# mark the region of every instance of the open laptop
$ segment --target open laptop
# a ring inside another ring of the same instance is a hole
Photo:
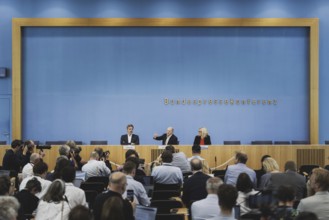
[[[75,179],[80,179],[84,181],[86,180],[86,172],[80,171],[76,171]]]
[[[153,207],[148,207],[140,205],[136,205],[135,218],[135,220],[155,220],[156,218],[157,208]]]

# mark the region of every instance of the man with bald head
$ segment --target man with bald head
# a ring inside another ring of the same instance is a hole
[[[207,180],[211,177],[210,176],[203,173],[202,170],[203,165],[201,160],[197,158],[195,158],[190,161],[191,166],[193,175],[186,180],[185,181],[183,187],[183,194],[182,199],[186,206],[189,207],[192,200],[193,201],[200,200],[205,198],[207,197],[206,184]]]
[[[125,192],[127,183],[126,175],[123,173],[119,172],[115,172],[114,174],[113,172],[109,178],[108,192],[100,194],[96,197],[93,208],[95,219],[101,219],[101,215],[104,203],[110,198],[115,196],[119,198],[123,201],[123,206],[124,220],[133,220],[134,218],[133,213],[133,209],[132,205],[129,201],[122,198],[122,194]]]
[[[87,164],[86,164],[82,167],[82,171],[87,173],[87,178],[94,176],[109,176],[111,172],[109,168],[106,165],[104,161],[99,161],[99,155],[96,151],[92,151],[90,155],[90,159]]]
[[[158,140],[162,140],[162,145],[177,145],[179,144],[178,139],[173,133],[174,131],[173,127],[168,127],[166,133],[162,134],[164,135],[158,136],[158,134],[156,133],[154,134],[153,139]]]
[[[25,165],[22,170],[22,177],[23,179],[27,177],[33,176],[33,167],[36,163],[40,161],[41,157],[39,153],[32,153],[30,157],[30,162]]]

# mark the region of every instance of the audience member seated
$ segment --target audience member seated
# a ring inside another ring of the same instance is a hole
[[[293,207],[295,196],[295,191],[293,187],[289,185],[281,185],[278,189],[276,196],[277,200],[278,200],[278,204],[274,211],[274,215],[273,218],[276,219],[293,220],[296,216],[297,214]]]
[[[279,173],[279,167],[276,161],[271,157],[267,157],[269,158],[264,159],[263,164],[262,162],[263,168],[266,172],[261,178],[259,188],[261,190],[266,189],[267,187],[270,183],[270,179],[272,174],[275,173]]]
[[[227,184],[223,184],[219,186],[218,193],[218,203],[220,208],[220,212],[218,216],[209,219],[214,220],[235,220],[233,208],[235,206],[238,195],[238,193],[235,187],[231,185]]]
[[[244,173],[248,174],[250,178],[253,183],[254,189],[257,185],[257,183],[256,174],[254,170],[247,167],[246,164],[248,158],[247,154],[242,152],[238,152],[236,155],[235,163],[237,164],[233,165],[228,166],[228,167],[225,174],[224,181],[226,184],[230,184],[235,186],[236,184],[237,179],[240,174],[240,173]]]
[[[82,171],[87,173],[87,178],[94,176],[109,176],[111,172],[109,168],[105,165],[104,161],[99,161],[99,155],[97,152],[93,151],[90,155],[90,160],[82,167]]]
[[[14,140],[13,142],[12,140],[11,147],[12,149],[7,150],[4,156],[3,155],[2,169],[5,170],[13,170],[19,173],[21,169],[26,163],[26,161],[28,161],[26,154],[27,154],[28,148],[23,148],[23,142],[20,140]]]
[[[257,184],[258,184],[257,187],[259,187],[261,178],[266,172],[263,166],[263,161],[267,158],[272,156],[269,155],[263,155],[261,159],[261,169],[257,170],[254,171],[256,172]]]
[[[145,176],[145,173],[143,169],[144,165],[145,164],[140,164],[140,162],[139,155],[137,151],[132,149],[130,149],[126,151],[125,156],[125,162],[130,161],[132,161],[136,163],[136,168],[137,166],[136,172],[136,176]]]
[[[39,153],[32,153],[30,157],[30,162],[25,165],[22,170],[22,177],[23,179],[27,177],[33,176],[33,167],[36,163],[40,161],[41,158]]]
[[[47,174],[46,179],[50,181],[54,181],[56,179],[60,179],[61,177],[61,173],[64,168],[68,166],[71,166],[71,162],[68,160],[62,157],[58,157],[56,163],[54,170],[54,171],[51,172]]]
[[[72,208],[69,214],[69,216],[68,220],[94,220],[94,218],[92,214],[88,208],[84,206],[80,205],[75,206],[77,207]]]
[[[193,145],[192,148],[192,157],[188,158],[189,163],[192,159],[196,158],[202,161],[202,172],[208,174],[209,174],[209,166],[207,162],[204,158],[201,157],[201,149],[200,145]]]
[[[0,176],[0,196],[10,196],[14,194],[15,190],[15,183],[16,177],[10,178],[7,176]]]
[[[217,177],[212,177],[207,180],[206,185],[206,190],[208,194],[206,198],[198,201],[193,202],[191,206],[192,220],[207,219],[218,215],[220,211],[218,204],[218,198],[217,193],[219,186],[223,183],[221,179]]]
[[[71,165],[77,169],[78,169],[78,165],[74,157],[74,155],[69,146],[65,144],[66,145],[61,145],[59,148],[59,155],[61,155],[57,158],[57,162],[60,158],[62,158],[66,159],[70,161]]]
[[[123,200],[118,197],[114,196],[115,197],[109,197],[111,198],[107,199],[103,206],[103,210],[101,215],[101,219],[100,220],[119,219],[125,219],[124,211],[123,206],[124,208]]]
[[[87,207],[87,205],[85,193],[83,190],[73,185],[73,181],[75,178],[75,176],[76,172],[74,168],[70,166],[65,166],[67,167],[64,167],[61,173],[61,178],[65,183],[65,189],[66,187],[65,195],[67,198],[70,208],[73,208],[78,205],[82,205]]]
[[[20,190],[20,191],[26,188],[26,185],[28,181],[35,177],[41,184],[41,188],[42,188],[40,193],[36,193],[37,198],[41,198],[46,192],[51,183],[50,181],[46,180],[45,179],[48,170],[48,166],[45,162],[41,161],[36,164],[35,164],[33,168],[33,172],[34,176],[28,177],[24,179],[21,183],[19,188]]]
[[[173,156],[172,165],[177,167],[180,168],[183,173],[190,172],[191,172],[191,168],[186,156],[184,152],[181,152],[175,153],[175,149],[174,146],[170,145],[168,147],[167,145],[165,149],[171,151]]]
[[[64,196],[65,194],[65,184],[62,180],[58,179],[57,179],[52,182],[47,191],[40,201],[37,210],[35,219],[37,220],[41,219],[39,220],[67,220],[70,212],[70,207]]]
[[[274,195],[280,185],[291,185],[296,191],[296,200],[299,200],[303,198],[306,193],[306,182],[305,177],[297,173],[297,170],[296,165],[294,161],[287,161],[285,165],[285,172],[283,173],[273,173],[271,176],[270,180],[270,184],[264,189],[273,191]]]
[[[148,197],[144,187],[141,183],[135,180],[134,181],[134,177],[136,172],[136,167],[135,163],[131,161],[128,161],[124,164],[123,171],[126,175],[127,181],[128,186],[127,184],[125,195],[126,195],[127,190],[133,190],[134,192],[134,194],[137,199],[139,204],[146,206],[149,206],[150,204],[150,200]]]
[[[18,214],[18,210],[20,205],[16,198],[11,196],[0,196],[0,214],[1,220],[16,220],[16,218]]]
[[[206,128],[204,127],[203,127],[199,129],[198,134],[199,135],[195,136],[194,143],[192,144],[197,145],[211,145],[211,139]]]
[[[95,220],[101,219],[101,217],[102,213],[106,211],[105,209],[111,209],[107,206],[105,206],[106,201],[110,198],[115,197],[119,198],[120,202],[121,200],[123,204],[122,206],[122,210],[124,214],[124,218],[120,219],[127,220],[134,220],[132,204],[127,200],[122,199],[122,195],[126,190],[127,180],[125,174],[124,174],[120,172],[116,172],[111,174],[109,181],[108,192],[100,194],[96,197],[94,204],[94,208],[93,206]]]
[[[161,166],[154,167],[154,168],[151,175],[154,177],[154,181],[157,183],[166,184],[182,184],[183,182],[183,178],[182,171],[177,167],[172,165],[173,156],[171,151],[167,150],[166,150],[161,154],[161,158],[163,163]]]
[[[109,159],[110,153],[110,151],[105,151],[104,153],[104,151],[101,147],[97,147],[93,150],[98,153],[99,157],[98,161],[99,160],[100,161],[104,161],[106,165],[111,171],[112,173],[112,166]]]
[[[24,215],[26,214],[31,215],[35,211],[38,206],[39,200],[39,198],[35,196],[37,193],[41,192],[41,183],[35,178],[31,178],[27,183],[25,189],[22,190],[15,195],[16,199],[19,201],[20,205],[18,217],[18,220],[24,220],[26,219]]]
[[[250,179],[249,175],[245,173],[241,173],[238,177],[236,185],[236,188],[238,191],[237,205],[240,205],[240,214],[243,215],[248,213],[252,211],[247,203],[248,198],[250,195],[254,195],[260,192],[254,190],[252,181]]]
[[[207,180],[211,177],[208,175],[203,173],[202,170],[202,162],[199,158],[195,158],[191,160],[191,164],[193,175],[186,180],[185,181],[183,185],[183,192],[182,199],[186,207],[190,206],[191,201],[194,201],[203,199],[207,197],[206,184]]]
[[[178,138],[173,134],[174,130],[172,127],[168,127],[166,131],[167,132],[160,136],[158,136],[158,134],[156,133],[153,135],[153,139],[157,140],[161,140],[162,141],[162,145],[178,145],[179,143]]]
[[[31,155],[33,154],[36,146],[33,140],[28,140],[23,143],[23,149],[26,148],[27,148],[27,150],[25,158],[23,163],[22,166],[23,167],[27,164],[29,163]],[[45,154],[44,152],[40,150],[38,153],[41,159],[42,158],[46,155]]]
[[[312,189],[313,189],[315,193],[314,195],[301,200],[298,206],[297,210],[300,212],[314,212],[320,220],[329,219],[329,210],[328,206],[329,202],[329,171],[321,168],[314,168],[312,174],[310,178],[310,185]]]
[[[72,160],[73,158],[77,166],[76,168],[77,170],[81,170],[82,167],[86,162],[82,160],[81,156],[80,155],[81,149],[82,151],[81,147],[77,146],[75,142],[76,141],[70,140],[69,139],[66,143],[66,145],[70,147],[70,153]]]

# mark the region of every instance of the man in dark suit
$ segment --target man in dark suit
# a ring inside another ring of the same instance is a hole
[[[133,133],[134,126],[132,124],[128,124],[127,127],[127,134],[121,136],[120,144],[123,145],[139,145],[139,136],[134,134]]]
[[[191,202],[191,201],[200,200],[206,198],[208,194],[206,188],[206,182],[211,177],[207,175],[202,172],[202,162],[199,158],[195,158],[190,161],[193,174],[192,176],[187,179],[184,183],[183,188],[183,194],[182,199],[186,206],[189,207]]]
[[[274,194],[275,193],[281,185],[289,185],[293,187],[295,189],[296,193],[296,200],[301,200],[306,194],[306,182],[305,177],[297,173],[296,163],[293,161],[287,161],[285,165],[285,172],[283,173],[274,173],[271,175],[269,187],[266,189],[272,190]]]
[[[166,133],[161,136],[157,136],[159,135],[155,133],[153,137],[153,139],[158,140],[162,140],[162,145],[177,145],[179,144],[178,139],[174,134],[173,135],[174,129],[172,127],[168,127]]]

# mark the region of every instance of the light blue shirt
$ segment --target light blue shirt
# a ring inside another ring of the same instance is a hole
[[[241,163],[236,163],[238,164],[228,166],[227,170],[225,174],[224,181],[226,184],[230,184],[235,186],[237,181],[238,176],[242,173],[244,173],[248,174],[253,184],[255,189],[257,185],[257,180],[255,171],[247,167],[245,164]]]
[[[312,212],[316,214],[319,219],[320,220],[328,220],[329,218],[329,192],[325,191],[319,191],[321,192],[316,192],[315,195],[306,198],[301,200],[297,208],[298,212]]]
[[[211,218],[217,216],[220,212],[220,210],[218,202],[218,198],[217,194],[208,194],[208,196],[204,199],[197,201],[193,202],[191,208],[192,220],[202,220]]]
[[[163,165],[155,167],[153,170],[151,175],[153,176],[154,180],[156,183],[165,184],[175,184],[179,183],[182,184],[183,182],[183,177],[182,172],[180,168],[176,167],[169,163],[163,163]]]
[[[136,197],[139,203],[140,204],[145,206],[149,206],[150,204],[150,199],[149,199],[145,190],[145,189],[141,183],[135,180],[134,179],[132,176],[128,175],[126,175],[127,180],[127,184],[126,191],[129,190],[134,190],[134,194]]]

